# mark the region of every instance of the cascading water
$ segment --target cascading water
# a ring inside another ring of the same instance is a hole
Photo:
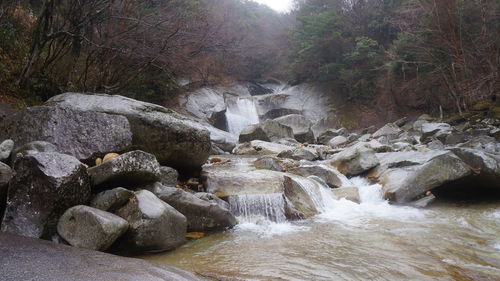
[[[228,102],[227,109],[225,114],[227,122],[229,132],[235,135],[239,135],[242,130],[249,125],[259,123],[259,118],[255,104],[253,100],[249,98],[238,98],[235,100],[229,99]]]
[[[240,221],[247,222],[254,222],[263,219],[275,222],[285,222],[286,218],[284,213],[285,201],[283,194],[279,193],[273,194],[265,194],[245,195],[229,196],[228,199],[232,213],[239,218]]]

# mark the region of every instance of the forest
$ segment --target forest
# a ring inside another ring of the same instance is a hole
[[[251,1],[229,0],[140,0],[91,0],[87,1],[67,0],[14,0],[0,2],[0,95],[5,99],[18,99],[29,105],[39,103],[63,92],[85,92],[116,93],[162,105],[173,96],[194,87],[243,81],[277,79],[294,84],[311,81],[326,86],[330,92],[352,103],[404,97],[412,107],[429,110],[440,108],[462,114],[481,100],[500,100],[500,1],[493,0],[296,0],[290,13],[279,13],[266,6]],[[179,82],[188,79],[190,84]]]

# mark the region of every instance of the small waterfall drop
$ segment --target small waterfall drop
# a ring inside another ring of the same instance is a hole
[[[228,199],[232,213],[242,222],[255,222],[263,219],[266,220],[280,223],[286,221],[284,210],[285,206],[285,200],[283,194],[279,193],[275,193],[273,194],[263,194],[243,195],[229,196]]]
[[[236,98],[235,100],[231,99],[228,102],[227,109],[225,114],[227,122],[229,132],[235,135],[239,135],[241,131],[249,125],[259,123],[259,118],[255,104],[253,100],[249,98]]]

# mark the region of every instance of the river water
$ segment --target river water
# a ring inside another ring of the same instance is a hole
[[[361,205],[342,199],[328,200],[328,205],[320,215],[303,221],[277,223],[262,219],[239,218],[241,222],[235,229],[193,241],[172,252],[149,256],[143,258],[210,276],[234,277],[244,280],[500,280],[500,202],[439,202],[426,209],[393,206],[380,199],[377,187],[361,183],[360,188]]]

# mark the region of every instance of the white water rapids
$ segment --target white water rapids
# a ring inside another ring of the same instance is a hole
[[[256,107],[254,101],[250,98],[236,98],[235,100],[231,99],[227,101],[227,109],[225,113],[229,132],[237,136],[239,135],[241,131],[249,125],[255,124],[259,123],[259,118]]]

